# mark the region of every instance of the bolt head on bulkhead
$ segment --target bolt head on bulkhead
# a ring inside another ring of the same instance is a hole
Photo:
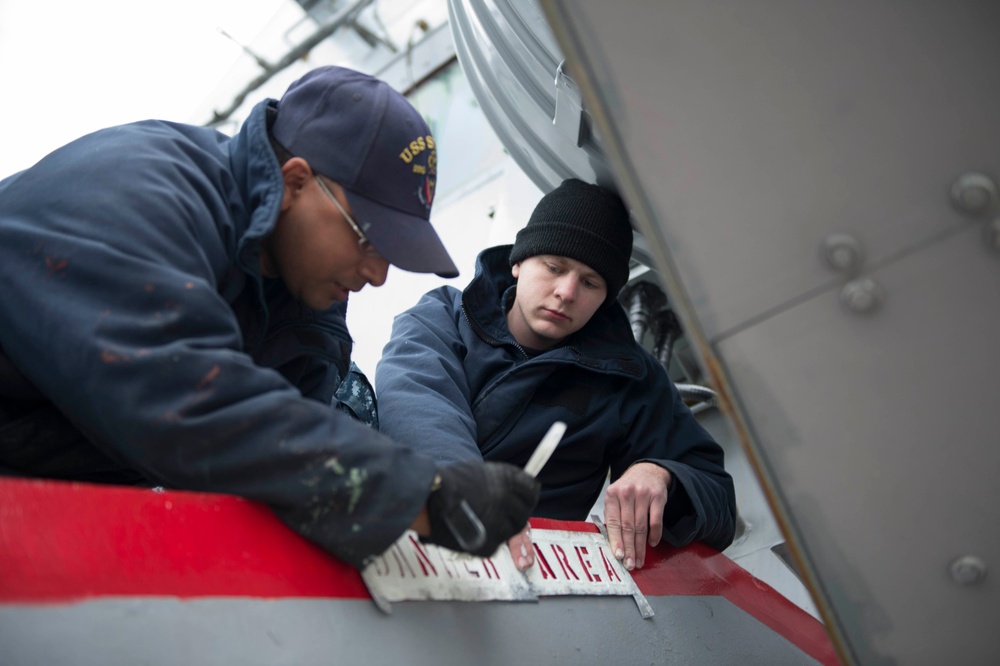
[[[834,270],[843,273],[850,273],[858,270],[863,262],[863,252],[860,242],[854,237],[847,234],[837,233],[826,236],[821,245],[821,253],[827,265]]]
[[[987,568],[985,562],[978,557],[970,555],[965,555],[954,560],[949,567],[952,579],[957,584],[963,586],[970,586],[979,584],[986,578],[987,572]]]
[[[851,311],[860,314],[871,313],[880,306],[882,299],[881,289],[871,278],[861,278],[845,284],[840,293],[841,302]]]
[[[997,200],[997,186],[991,178],[981,173],[970,172],[962,175],[956,180],[951,189],[951,197],[953,205],[961,212],[970,215],[977,215],[987,212]]]

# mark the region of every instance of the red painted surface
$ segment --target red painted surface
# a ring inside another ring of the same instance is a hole
[[[359,573],[286,528],[266,507],[236,497],[175,491],[159,493],[141,489],[0,478],[0,603],[67,603],[95,597],[156,595],[186,598],[213,596],[272,598],[293,597],[370,598]],[[839,663],[821,623],[718,552],[698,543],[680,550],[663,545],[647,554],[645,567],[631,574],[645,596],[722,596],[823,664]],[[532,528],[597,532],[596,526],[590,523],[532,519]]]
[[[646,596],[721,596],[757,619],[823,664],[840,664],[835,651],[821,623],[762,581],[756,578],[724,555],[700,543],[694,543],[680,550],[664,544],[648,552],[643,569],[631,571],[632,578]],[[532,519],[532,528],[586,531],[598,532],[595,524],[537,519]]]
[[[0,602],[62,602],[100,596],[129,595],[164,595],[185,598],[202,596],[370,598],[359,572],[290,531],[264,506],[235,497],[174,491],[159,493],[141,489],[58,482],[0,479]]]

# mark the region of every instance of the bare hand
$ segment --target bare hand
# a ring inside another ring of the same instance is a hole
[[[643,567],[647,540],[650,547],[656,547],[662,536],[664,508],[668,499],[667,492],[671,479],[670,471],[656,464],[643,462],[633,465],[614,483],[609,486],[605,495],[605,522],[612,552],[616,558],[623,561],[627,570]]]
[[[530,525],[526,525],[523,530],[507,541],[512,558],[518,571],[524,571],[534,564],[534,550],[531,539]]]

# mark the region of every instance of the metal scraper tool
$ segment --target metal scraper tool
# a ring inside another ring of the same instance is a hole
[[[566,423],[559,421],[555,421],[550,427],[548,431],[542,439],[525,466],[524,471],[535,478],[547,462],[560,441],[567,427]]]

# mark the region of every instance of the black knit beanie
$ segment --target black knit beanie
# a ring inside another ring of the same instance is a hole
[[[602,308],[616,301],[619,292],[628,280],[633,238],[628,212],[620,198],[610,190],[575,179],[567,179],[558,187],[544,196],[535,208],[526,226],[518,232],[510,257],[511,266],[529,257],[545,254],[567,257],[582,262],[597,272],[607,283],[607,297]]]

